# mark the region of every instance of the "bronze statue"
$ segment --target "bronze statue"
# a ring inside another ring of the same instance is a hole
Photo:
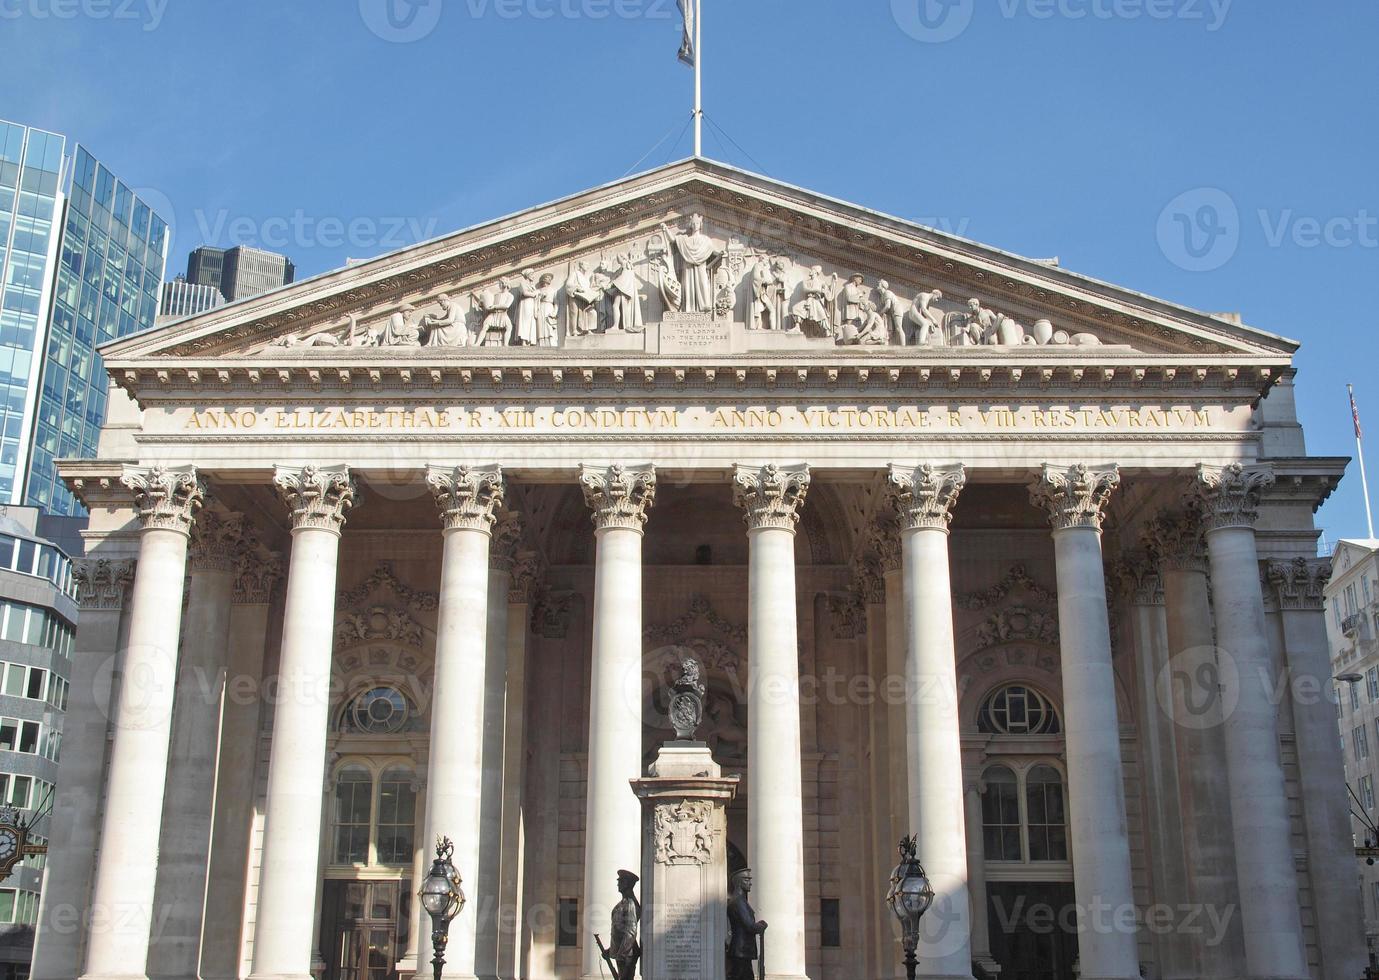
[[[726,964],[726,980],[755,980],[752,965],[754,961],[758,963],[761,980],[765,980],[765,933],[768,923],[756,919],[755,912],[747,900],[754,880],[751,869],[743,869],[733,874],[731,881],[731,895],[728,905],[729,934]]]
[[[614,971],[615,980],[634,980],[642,953],[638,938],[641,907],[633,891],[640,878],[630,871],[623,870],[618,872],[618,888],[622,898],[612,911],[611,922],[611,947],[608,951],[610,966]]]

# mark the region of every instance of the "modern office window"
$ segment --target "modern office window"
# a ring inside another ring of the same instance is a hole
[[[1359,781],[1359,793],[1363,805],[1366,810],[1371,810],[1374,806],[1374,792],[1373,777],[1370,775],[1365,775]]]

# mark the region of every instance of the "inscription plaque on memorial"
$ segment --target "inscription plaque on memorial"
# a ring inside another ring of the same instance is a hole
[[[692,355],[732,351],[732,323],[725,319],[717,319],[711,314],[666,313],[662,322],[660,332],[660,352],[664,355]]]

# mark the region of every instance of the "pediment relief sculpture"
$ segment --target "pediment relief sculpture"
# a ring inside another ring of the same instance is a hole
[[[917,280],[906,284],[842,269],[768,240],[741,236],[729,228],[710,230],[703,214],[693,213],[682,228],[664,223],[656,233],[546,267],[528,267],[517,274],[409,300],[365,320],[353,313],[342,324],[284,335],[259,348],[262,354],[301,349],[370,348],[376,349],[561,348],[599,337],[642,333],[676,315],[732,324],[749,334],[768,334],[843,347],[1089,347],[1103,344],[1096,334],[1056,325],[1052,318],[1040,317],[1026,323],[980,299],[950,300],[942,290]]]

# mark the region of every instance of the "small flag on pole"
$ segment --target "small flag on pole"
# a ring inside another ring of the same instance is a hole
[[[695,42],[697,9],[699,0],[677,0],[678,4],[683,15],[684,25],[684,35],[681,48],[678,55],[680,61],[691,67],[695,67],[697,55]]]
[[[1362,430],[1360,417],[1357,404],[1353,392],[1353,386],[1348,385],[1348,390],[1350,398],[1350,404],[1352,411],[1356,440],[1362,440]]]

